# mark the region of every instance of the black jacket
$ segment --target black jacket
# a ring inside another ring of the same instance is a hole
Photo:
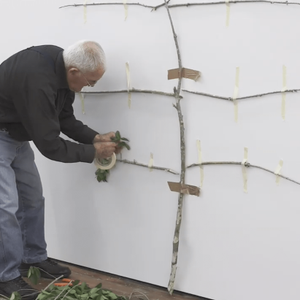
[[[56,46],[48,45],[27,48],[15,54],[9,58],[0,65],[0,128],[6,128],[11,136],[18,141],[27,141],[32,140],[42,154],[52,160],[64,162],[93,162],[95,150],[92,144],[93,139],[97,133],[76,119],[73,112],[74,93],[68,87],[65,67],[62,54],[64,50]],[[80,143],[76,143],[60,138],[60,131],[69,137]]]

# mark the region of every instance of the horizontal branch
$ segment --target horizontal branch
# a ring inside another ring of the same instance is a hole
[[[177,175],[179,175],[179,173],[168,168],[162,167],[153,166],[149,167],[148,165],[139,163],[134,160],[135,161],[129,161],[125,159],[124,160],[122,159],[117,159],[118,162],[121,162],[126,164],[130,164],[143,167],[150,169],[162,170],[163,171],[171,173]]]
[[[167,6],[171,9],[173,8],[184,7],[210,5],[214,5],[235,4],[259,3],[279,4],[282,5],[300,5],[300,3],[296,2],[284,1],[275,1],[259,0],[255,0],[235,1],[230,0],[228,1],[219,1],[209,2],[189,3],[185,3],[169,5]],[[98,6],[119,5],[124,5],[124,2],[105,2],[101,3],[97,2],[96,3],[76,4],[71,4],[58,7],[61,8],[74,7],[93,6]],[[126,3],[127,6],[140,6],[145,8],[149,8],[153,11],[155,11],[164,6],[165,6],[165,3],[164,3],[154,6],[138,3]],[[166,2],[170,2],[170,0],[169,1]]]
[[[95,6],[106,5],[104,6],[113,5],[120,5],[124,6],[124,2],[112,2],[108,3],[93,3],[79,4],[75,4],[65,5],[58,8],[74,7],[91,6]],[[161,7],[165,6],[165,3],[164,3],[154,6],[138,3],[126,3],[127,6],[139,6],[147,8],[150,8],[153,12]],[[170,2],[170,0],[166,1],[169,2]]]
[[[300,92],[300,89],[291,89],[283,91],[278,91],[270,92],[259,94],[236,98],[236,100],[243,100],[253,98],[261,97],[269,95],[279,94],[286,93],[295,93]],[[230,101],[234,101],[232,97],[227,97],[205,93],[194,91],[184,90],[183,88],[183,91],[189,93],[212,98]]]
[[[252,0],[238,1],[234,1],[230,0],[228,1],[218,1],[210,2],[190,3],[186,3],[169,5],[169,8],[184,7],[194,6],[213,5],[235,4],[257,3],[265,3],[274,4],[293,5],[300,5],[300,3],[296,2],[284,1],[277,1],[257,0]]]
[[[133,89],[125,90],[105,91],[82,91],[79,93],[84,94],[106,94],[123,93],[140,93],[153,94],[165,96],[171,97],[175,97],[175,95],[174,93],[170,93],[158,91],[152,90],[144,90],[132,88]]]
[[[198,167],[206,165],[237,165],[241,166],[242,164],[243,163],[239,162],[221,161],[217,162],[209,162],[195,163],[188,166],[187,167],[187,168]],[[251,163],[246,162],[245,165],[245,167],[250,167],[260,169],[267,172],[280,177],[287,180],[292,182],[298,185],[300,185],[300,182],[298,182],[294,180],[280,174],[274,174],[276,173],[268,169],[255,165],[249,164]]]

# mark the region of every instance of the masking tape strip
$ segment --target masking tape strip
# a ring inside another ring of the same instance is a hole
[[[181,69],[181,73],[178,68],[175,69],[172,69],[168,70],[168,80],[172,79],[183,78],[191,79],[195,81],[196,82],[201,76],[201,72],[196,70],[184,68]]]
[[[81,93],[79,91],[79,94],[81,101],[82,114],[85,114],[85,104],[84,99],[85,101],[85,96]]]
[[[244,192],[247,193],[247,180],[248,182],[246,168],[245,164],[247,163],[248,157],[248,148],[246,147],[244,147],[244,158],[241,164],[242,164],[242,169],[244,185]]]
[[[283,160],[280,160],[278,165],[274,173],[276,176],[276,183],[279,184],[280,178],[280,176],[277,176],[280,174],[283,164]]]
[[[123,0],[125,12],[125,22],[127,19],[128,15],[128,11],[127,0]]]
[[[230,5],[229,0],[225,0],[226,6],[226,24],[227,28],[229,26],[230,14]]]
[[[198,140],[196,141],[198,153],[198,162],[199,164],[202,164],[202,153],[200,140]],[[204,174],[203,166],[201,165],[200,166],[200,187],[202,187],[203,186]]]
[[[87,8],[86,3],[87,5],[88,0],[85,0],[83,8],[84,10],[84,24],[88,23],[87,22]]]
[[[240,70],[239,67],[236,67],[235,85],[234,89],[233,98],[234,110],[235,122],[239,121],[238,120],[238,103],[236,99],[237,99],[239,90],[239,74]]]
[[[98,169],[104,170],[108,170],[112,168],[115,165],[116,161],[116,155],[114,152],[110,159],[112,160],[107,164],[101,164],[101,163],[98,159],[94,159],[94,163]]]
[[[153,153],[150,153],[150,159],[148,165],[150,172],[154,169],[152,168],[154,163]]]
[[[130,63],[126,62],[126,71],[127,83],[128,99],[128,106],[130,109],[131,105],[131,92],[128,91],[131,89],[131,85],[130,74],[129,64]]]
[[[287,90],[286,73],[287,72],[286,67],[287,66],[283,65],[283,79],[282,98],[281,111],[282,119],[285,120],[286,108],[286,95],[285,91]]]
[[[200,196],[200,188],[192,185],[182,184],[179,182],[167,182],[171,191],[185,194],[189,195]]]

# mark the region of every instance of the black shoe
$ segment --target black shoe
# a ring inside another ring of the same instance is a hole
[[[31,266],[36,267],[40,270],[41,276],[41,277],[45,278],[54,279],[60,277],[60,276],[67,277],[71,274],[71,270],[67,267],[62,266],[57,263],[53,260],[49,258],[46,260],[38,263],[34,263],[30,264],[22,263],[19,268],[20,273],[23,277],[27,277],[28,271]]]
[[[18,292],[20,295],[22,300],[32,300],[36,299],[40,292],[36,290],[29,285],[23,280],[21,276],[15,279],[5,282],[0,282],[0,299],[2,295],[9,298],[13,292]]]

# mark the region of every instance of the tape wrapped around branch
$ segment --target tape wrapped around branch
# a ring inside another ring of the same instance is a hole
[[[110,158],[106,159],[98,160],[100,159],[94,159],[94,163],[98,169],[104,170],[108,170],[112,168],[115,165],[116,161],[116,155],[114,152],[113,154]]]

